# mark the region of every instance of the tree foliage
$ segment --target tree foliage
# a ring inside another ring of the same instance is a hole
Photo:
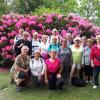
[[[60,13],[65,15],[69,13],[74,13],[86,18],[92,20],[96,25],[100,25],[100,12],[99,14],[100,10],[100,0],[0,0],[0,13],[1,15],[11,11],[17,13],[24,14],[28,14],[32,12],[32,14],[36,14],[39,15],[45,13]],[[10,8],[8,11],[8,7],[9,9],[8,2],[11,1]]]
[[[8,5],[6,0],[0,0],[0,16],[4,14],[9,12],[9,5]]]
[[[11,3],[12,7],[12,11],[15,12],[17,12],[21,14],[29,14],[31,12],[36,10],[36,8],[37,8],[41,5],[43,4],[43,0],[13,0],[12,5]]]
[[[99,16],[100,18],[100,0],[82,0],[80,3],[79,7],[78,7],[77,11],[79,14],[80,15],[87,18],[88,19],[92,20],[95,24],[96,22],[98,26],[99,24],[100,26],[100,21]],[[98,21],[99,21],[99,23],[97,23]]]

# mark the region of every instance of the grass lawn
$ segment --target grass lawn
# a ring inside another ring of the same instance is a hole
[[[34,89],[36,88],[31,88],[31,87],[27,89],[22,92],[18,93],[20,92],[16,92],[15,87],[15,86],[10,84],[10,75],[7,73],[0,73],[0,100],[100,100],[100,87],[97,89],[96,90],[92,89],[92,86],[88,86],[81,88],[73,87],[69,87],[65,86],[65,88],[63,92],[59,91],[49,91],[48,89],[44,88],[40,88]]]

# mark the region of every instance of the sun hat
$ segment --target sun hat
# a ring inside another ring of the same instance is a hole
[[[58,32],[58,30],[56,29],[54,29],[53,28],[52,33],[54,32]]]
[[[40,51],[41,50],[38,49],[34,50],[34,53],[40,53]]]
[[[33,35],[38,35],[38,32],[34,32]]]
[[[74,40],[74,42],[77,40],[81,41],[81,38],[79,37],[75,37]]]

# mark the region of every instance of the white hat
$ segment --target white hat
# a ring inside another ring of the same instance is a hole
[[[53,33],[54,32],[58,32],[57,29],[53,29],[52,32]]]
[[[34,50],[34,53],[40,53],[40,51],[41,50],[38,49]]]
[[[87,39],[85,35],[84,37],[83,35],[82,40]]]
[[[36,32],[34,32],[33,35],[38,35],[38,33]]]
[[[81,41],[81,38],[79,37],[75,37],[73,41],[75,42],[77,40]]]

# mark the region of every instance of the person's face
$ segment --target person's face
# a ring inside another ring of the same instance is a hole
[[[67,42],[65,41],[61,41],[62,46],[67,46]]]
[[[24,31],[23,29],[20,29],[19,32],[20,35],[22,35]]]
[[[67,35],[68,40],[70,37],[71,39],[71,35]]]
[[[95,40],[97,41],[97,44],[100,44],[100,39]]]
[[[78,45],[80,44],[80,40],[75,40],[75,44]]]
[[[59,32],[55,31],[51,34],[55,36],[57,35],[55,34],[59,34],[57,33]]]
[[[48,38],[44,37],[42,38],[43,42],[46,42],[48,40],[46,39]]]
[[[87,39],[82,39],[82,41],[81,41],[83,45],[86,45],[87,43]]]
[[[92,47],[92,43],[88,41],[87,44],[88,47]]]
[[[55,43],[57,42],[57,38],[54,38],[52,39],[54,44]]]
[[[56,56],[56,52],[55,51],[51,51],[50,53],[50,57],[53,58],[57,57]]]
[[[36,39],[39,37],[37,35],[33,35],[33,38]]]
[[[34,54],[34,58],[38,59],[40,57],[40,53],[39,52],[35,52]]]
[[[23,55],[27,55],[28,54],[28,50],[25,48],[23,48],[21,52],[22,52]]]
[[[28,39],[28,35],[26,34],[24,34],[23,37],[26,41]]]

